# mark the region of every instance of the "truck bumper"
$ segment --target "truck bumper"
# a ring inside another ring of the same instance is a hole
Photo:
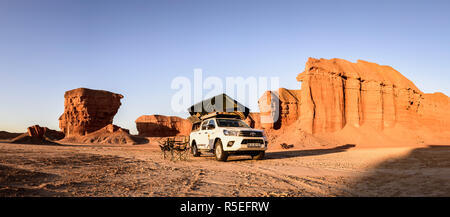
[[[239,137],[229,136],[222,139],[222,143],[224,151],[231,152],[237,152],[235,153],[242,152],[264,151],[268,149],[267,148],[268,143],[265,139],[264,137]]]

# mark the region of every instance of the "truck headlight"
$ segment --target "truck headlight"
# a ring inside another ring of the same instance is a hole
[[[239,135],[239,131],[229,130],[223,130],[223,134],[227,136],[238,136]]]

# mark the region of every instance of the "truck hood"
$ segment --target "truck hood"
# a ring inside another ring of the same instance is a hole
[[[232,127],[222,127],[224,128],[220,128],[224,130],[237,131],[248,131],[261,132],[265,132],[262,130],[250,128],[233,127]]]

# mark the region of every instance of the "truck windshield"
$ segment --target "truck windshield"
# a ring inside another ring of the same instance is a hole
[[[217,119],[217,123],[219,127],[240,127],[249,128],[249,127],[246,123],[241,120],[225,119]]]

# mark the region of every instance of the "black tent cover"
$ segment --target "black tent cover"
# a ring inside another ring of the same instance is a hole
[[[250,109],[246,107],[237,101],[225,94],[220,94],[213,97],[202,101],[192,106],[188,109],[189,114],[192,116],[200,117],[208,114],[214,112],[237,112],[241,113],[246,117],[250,114]]]

